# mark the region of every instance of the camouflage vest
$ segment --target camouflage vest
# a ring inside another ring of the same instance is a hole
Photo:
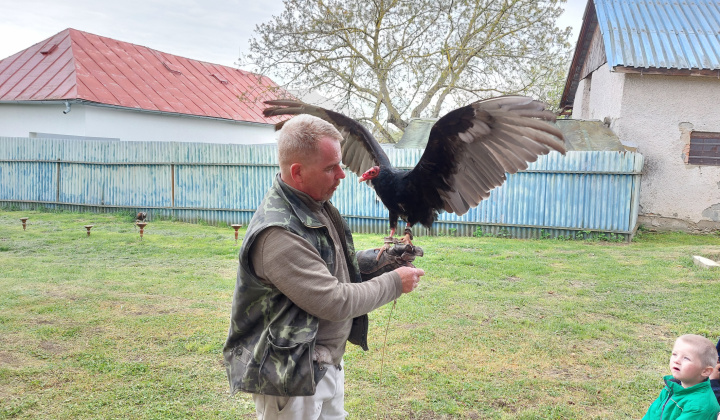
[[[260,232],[271,226],[282,227],[304,238],[317,250],[331,272],[335,270],[335,249],[326,225],[322,225],[296,194],[279,180],[278,176],[249,224],[240,252],[240,262],[233,300],[230,330],[223,350],[230,387],[233,394],[237,391],[280,396],[303,396],[314,395],[316,384],[326,372],[313,359],[318,319],[302,310],[274,287],[266,284],[257,277],[250,266],[249,250]],[[361,281],[351,233],[337,210],[328,202],[325,207],[340,235],[345,234],[344,252],[353,282]],[[354,319],[349,341],[367,350],[368,316],[364,315]]]

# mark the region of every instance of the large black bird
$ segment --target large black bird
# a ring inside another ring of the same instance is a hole
[[[441,210],[462,215],[488,197],[492,189],[501,185],[507,179],[505,174],[528,168],[527,162],[534,162],[540,156],[555,150],[565,154],[562,132],[545,121],[555,121],[555,114],[545,109],[545,104],[523,96],[505,96],[491,99],[478,101],[450,112],[438,120],[431,129],[426,149],[416,166],[410,171],[395,169],[377,141],[363,125],[342,114],[294,100],[274,100],[265,102],[269,107],[264,110],[264,116],[308,114],[324,119],[334,125],[343,136],[342,146],[342,162],[363,181],[368,181],[388,210],[392,238],[396,230],[399,217],[407,222],[405,243],[412,239],[410,228],[418,222],[429,229]]]

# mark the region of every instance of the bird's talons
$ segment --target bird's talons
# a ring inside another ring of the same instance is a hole
[[[401,242],[407,245],[413,245],[411,241],[415,238],[414,237],[410,228],[408,227],[407,229],[406,227],[404,232],[405,236],[398,241]]]
[[[384,244],[381,248],[380,246],[378,254],[376,260],[380,261],[380,258],[385,251],[395,245],[399,243],[398,239],[391,235],[391,236],[384,238]]]

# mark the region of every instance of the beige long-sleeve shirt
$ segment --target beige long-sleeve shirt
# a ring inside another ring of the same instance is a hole
[[[339,364],[345,351],[345,345],[351,329],[353,318],[367,313],[399,297],[402,293],[402,283],[399,275],[394,272],[389,272],[363,283],[354,283],[350,281],[339,234],[334,228],[324,208],[324,203],[316,201],[302,192],[295,190],[298,195],[328,229],[335,247],[336,261],[336,272],[331,273],[315,248],[304,239],[282,228],[272,227],[265,229],[256,239],[250,252],[251,263],[257,276],[276,287],[299,307],[320,319],[315,346],[329,350],[333,364]]]

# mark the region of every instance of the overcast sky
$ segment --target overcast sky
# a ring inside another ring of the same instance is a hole
[[[71,28],[185,57],[234,67],[240,52],[247,52],[249,40],[253,34],[256,25],[265,22],[283,10],[282,0],[44,0],[0,0],[0,60],[21,51],[66,29]],[[573,26],[574,31],[572,42],[576,42],[585,6],[587,0],[569,0],[565,7],[566,11],[558,26]]]

